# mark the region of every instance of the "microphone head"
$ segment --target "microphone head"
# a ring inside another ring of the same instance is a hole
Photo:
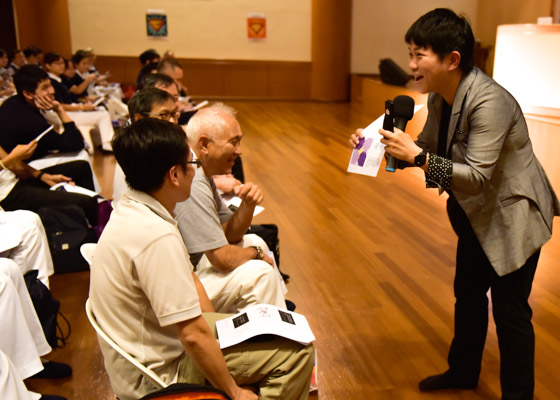
[[[397,118],[403,119],[407,121],[413,118],[414,112],[414,108],[415,102],[411,97],[404,95],[399,95],[394,98],[393,103],[394,104],[393,113],[394,117]]]

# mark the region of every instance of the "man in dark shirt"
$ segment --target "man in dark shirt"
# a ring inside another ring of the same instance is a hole
[[[36,138],[42,132],[48,129],[50,125],[42,114],[50,110],[54,111],[62,121],[64,130],[61,135],[52,130],[39,140],[37,149],[29,160],[33,160],[44,157],[53,151],[72,152],[84,149],[84,142],[81,134],[73,122],[68,116],[59,102],[54,99],[54,89],[46,72],[36,65],[24,65],[14,76],[14,82],[18,94],[5,101],[0,108],[0,146],[8,153],[19,144],[27,144]]]

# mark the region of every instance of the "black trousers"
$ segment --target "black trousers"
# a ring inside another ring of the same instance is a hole
[[[463,383],[476,383],[479,377],[483,350],[488,327],[488,300],[487,293],[490,288],[493,314],[496,325],[501,360],[500,373],[503,400],[522,399],[532,399],[534,390],[534,351],[535,343],[533,327],[531,322],[532,311],[528,301],[537,264],[540,253],[540,249],[532,255],[520,269],[504,276],[497,275],[485,254],[464,212],[453,196],[448,199],[447,210],[452,225],[458,237],[455,281],[454,290],[456,299],[455,310],[455,334],[449,350],[448,361],[451,374]]]
[[[19,180],[18,182],[6,197],[0,202],[0,206],[7,211],[11,211],[21,209],[29,210],[35,212],[42,207],[68,205],[73,204],[78,206],[83,209],[91,225],[97,225],[98,212],[97,199],[80,194],[58,191],[53,191],[49,190],[49,186],[37,179],[30,178]],[[77,185],[93,190],[93,180],[89,164],[85,161],[75,161],[57,165],[41,170],[50,174],[62,174],[72,178]]]

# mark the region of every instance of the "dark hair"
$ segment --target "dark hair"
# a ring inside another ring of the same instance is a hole
[[[16,88],[18,94],[23,95],[23,91],[27,91],[34,94],[40,82],[44,80],[49,78],[48,74],[40,67],[32,64],[22,66],[14,75],[13,80],[14,84]]]
[[[128,127],[116,134],[112,142],[113,149],[116,160],[124,172],[126,181],[132,189],[150,193],[162,187],[165,175],[172,166],[179,165],[185,165],[190,151],[187,142],[185,133],[182,128],[169,122],[150,118],[146,118],[135,122]]]
[[[155,86],[159,84],[166,88],[172,85],[172,84],[176,84],[174,80],[169,75],[158,73],[153,74],[148,74],[143,77],[141,83],[141,87],[145,89],[146,88],[152,88],[157,87]]]
[[[3,49],[0,49],[0,57],[2,57],[6,54],[8,53]]]
[[[158,72],[160,72],[165,69],[170,67],[175,68],[180,68],[182,71],[183,67],[182,65],[177,59],[169,57],[162,59],[159,63],[158,68]]]
[[[23,51],[24,54],[26,58],[27,58],[33,55],[33,56],[37,56],[42,53],[42,50],[36,46],[32,45],[30,45],[24,50]]]
[[[461,54],[460,67],[464,74],[471,71],[474,65],[474,36],[469,23],[465,16],[460,16],[451,10],[442,8],[438,8],[431,11],[419,18],[408,30],[405,36],[405,41],[409,44],[413,43],[420,47],[428,47],[442,59],[453,51],[457,51]]]
[[[18,49],[12,49],[9,54],[10,63],[13,60],[17,54],[22,52],[22,50]]]
[[[171,100],[174,104],[174,98],[167,92],[163,90],[155,88],[144,88],[133,95],[128,103],[128,109],[131,120],[134,120],[134,116],[137,114],[143,115],[150,114],[153,104],[161,104],[169,100]]]
[[[43,64],[51,64],[63,58],[60,54],[54,52],[50,52],[45,54],[43,62],[45,63]]]
[[[74,64],[77,65],[85,58],[87,58],[91,56],[84,50],[78,50],[72,57],[71,59]]]
[[[153,62],[154,58],[159,60],[161,58],[159,54],[155,49],[148,49],[146,50],[140,54],[139,58],[142,65],[146,64],[148,61]]]

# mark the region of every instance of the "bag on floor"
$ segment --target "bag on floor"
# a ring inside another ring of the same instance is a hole
[[[85,243],[96,243],[97,239],[94,231],[90,228],[84,212],[81,208],[75,205],[67,205],[56,207],[45,207],[38,210],[38,215],[40,216],[46,232],[53,261],[55,273],[64,273],[88,270],[89,266],[86,260],[81,256],[80,249],[81,245]]]
[[[38,270],[31,270],[24,275],[25,282],[36,312],[39,319],[48,343],[54,349],[58,347],[64,347],[66,339],[70,336],[70,325],[67,319],[59,312],[60,302],[54,298],[49,290],[44,283],[37,279],[38,274]],[[63,333],[62,328],[58,323],[58,314],[64,320],[67,327],[67,334]]]
[[[277,225],[273,224],[261,224],[259,225],[251,225],[246,233],[251,234],[255,234],[259,236],[267,245],[272,252],[273,252],[276,264],[280,269],[280,257],[279,240],[278,229]]]

